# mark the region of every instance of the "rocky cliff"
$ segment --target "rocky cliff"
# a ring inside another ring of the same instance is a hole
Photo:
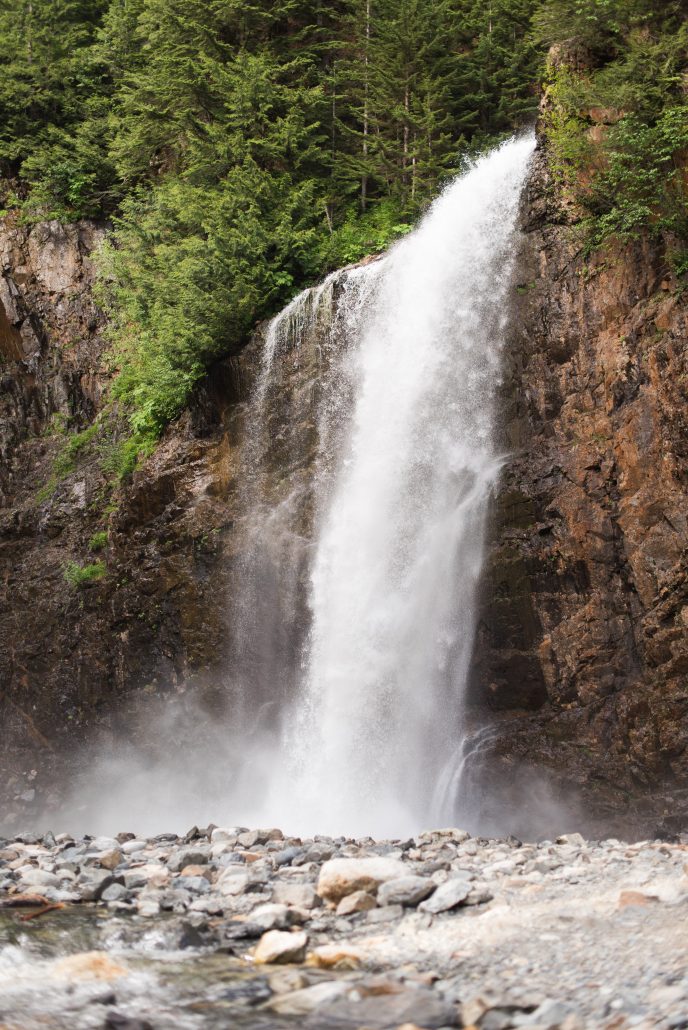
[[[514,294],[513,328],[502,387],[505,464],[494,516],[475,655],[472,700],[476,720],[493,728],[487,751],[490,791],[500,799],[513,790],[536,824],[543,780],[554,803],[575,791],[586,824],[623,826],[641,834],[686,810],[688,773],[685,671],[688,666],[688,580],[686,574],[686,306],[658,247],[639,243],[584,260],[567,212],[556,202],[542,145],[524,198],[522,251]],[[92,300],[92,252],[104,230],[94,225],[20,227],[6,220],[0,231],[0,662],[1,777],[9,794],[9,817],[30,817],[32,805],[50,800],[55,777],[79,742],[96,731],[115,732],[130,711],[164,697],[170,703],[197,687],[206,706],[222,705],[222,672],[229,655],[225,610],[239,492],[239,453],[261,337],[214,367],[187,411],[135,475],[116,486],[108,474],[106,445],[86,448],[56,477],[54,466],[75,432],[93,423],[109,376],[103,362],[102,320]],[[101,577],[75,585],[68,570],[99,560],[105,564]],[[311,363],[308,382],[294,387],[304,397],[313,385]]]
[[[688,414],[687,305],[660,245],[641,242],[614,247],[585,260],[575,227],[575,213],[560,203],[550,175],[545,142],[541,139],[523,206],[524,238],[515,293],[512,341],[506,358],[502,427],[506,460],[494,514],[493,531],[476,652],[476,701],[492,708],[498,729],[486,762],[507,792],[514,789],[526,804],[535,769],[544,770],[549,785],[560,799],[576,794],[583,819],[647,832],[661,823],[668,831],[685,822],[688,805],[688,594],[687,563]]]
[[[104,363],[103,321],[91,297],[95,272],[90,258],[104,231],[93,224],[18,226],[6,220],[0,230],[0,557],[0,776],[5,788],[4,817],[31,818],[33,804],[49,801],[55,780],[82,742],[98,729],[113,730],[125,716],[131,691],[139,701],[154,701],[161,693],[176,694],[222,664],[225,633],[222,600],[227,564],[225,551],[232,524],[231,489],[242,408],[237,404],[256,365],[252,348],[219,364],[208,377],[190,407],[139,472],[118,487],[107,470],[108,439],[74,451],[75,432],[89,426],[103,405],[103,392],[110,375]],[[76,583],[69,571],[102,562],[104,575]]]

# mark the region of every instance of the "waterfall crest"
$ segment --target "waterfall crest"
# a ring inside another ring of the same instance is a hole
[[[294,300],[266,330],[262,369],[252,402],[246,549],[239,568],[234,612],[235,690],[244,705],[261,698],[271,709],[247,745],[255,757],[244,780],[242,819],[274,823],[292,832],[324,832],[397,836],[461,816],[460,778],[451,773],[462,750],[464,695],[475,630],[476,589],[481,571],[487,504],[500,467],[495,447],[495,404],[507,311],[519,199],[534,141],[527,137],[503,145],[446,188],[416,230],[379,261],[339,272]]]

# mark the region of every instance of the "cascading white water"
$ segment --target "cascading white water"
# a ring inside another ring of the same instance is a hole
[[[212,699],[212,717],[191,693],[158,711],[153,748],[101,745],[60,813],[61,825],[105,834],[124,822],[138,832],[157,833],[203,822],[279,826],[289,833],[324,833],[399,837],[439,824],[480,829],[478,758],[490,742],[490,728],[468,726],[465,699],[488,500],[499,470],[495,408],[515,249],[518,202],[534,143],[528,137],[502,146],[446,189],[417,229],[381,259],[335,273],[291,302],[267,329],[253,397],[236,414],[228,435],[228,519],[233,523],[227,671],[223,692],[225,718]]]
[[[271,325],[255,402],[263,410],[284,385],[285,372],[277,359],[286,346],[298,353],[299,339],[320,321],[326,356],[319,352],[309,416],[317,438],[315,472],[306,489],[300,475],[286,496],[307,490],[311,544],[307,532],[300,552],[308,580],[292,577],[293,589],[308,590],[308,623],[294,649],[294,690],[283,702],[270,761],[261,758],[264,797],[253,799],[246,818],[268,821],[291,831],[399,835],[457,817],[457,797],[436,789],[437,783],[456,784],[452,768],[461,752],[463,699],[474,634],[476,589],[481,569],[487,505],[501,463],[495,449],[495,403],[511,276],[518,203],[534,141],[525,137],[502,146],[445,189],[418,228],[379,262],[330,278],[316,291],[306,291]],[[254,522],[260,553],[267,553],[276,533],[274,500]],[[293,518],[294,505],[280,499],[285,518]],[[433,810],[433,798],[442,797],[443,811]],[[298,326],[298,340],[287,330],[291,321]]]

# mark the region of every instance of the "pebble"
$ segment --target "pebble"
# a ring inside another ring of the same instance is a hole
[[[377,907],[378,902],[371,894],[365,891],[358,890],[342,898],[337,907],[336,912],[337,916],[346,916],[366,911]]]
[[[320,899],[312,885],[304,883],[276,883],[273,889],[272,898],[276,903],[288,905],[309,910],[321,904]]]
[[[456,907],[466,900],[471,892],[471,887],[469,882],[462,878],[454,878],[446,881],[438,887],[432,896],[420,904],[420,910],[435,914],[448,911]]]
[[[300,962],[304,959],[308,940],[307,934],[303,932],[290,933],[277,930],[270,930],[262,936],[253,953],[253,959],[256,964],[266,964]]]
[[[406,876],[388,881],[382,884],[378,891],[377,898],[378,902],[381,906],[390,905],[414,906],[422,901],[436,889],[435,883],[428,878],[417,876]]]

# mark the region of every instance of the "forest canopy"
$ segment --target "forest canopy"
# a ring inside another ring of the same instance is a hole
[[[688,86],[685,0],[447,0],[0,0],[0,162],[5,206],[24,220],[106,218],[115,227],[100,259],[102,301],[109,311],[117,402],[129,413],[133,436],[129,454],[148,444],[181,409],[211,361],[240,347],[257,320],[272,313],[299,288],[329,269],[384,247],[409,228],[446,179],[456,174],[472,155],[535,120],[543,77],[552,98],[546,128],[562,188],[570,190],[589,215],[592,243],[655,226],[680,234],[685,224],[685,184],[678,156],[688,143],[685,99]],[[615,112],[600,151],[590,150],[587,111],[596,106]],[[548,47],[566,40],[588,55],[578,71],[547,59]]]

